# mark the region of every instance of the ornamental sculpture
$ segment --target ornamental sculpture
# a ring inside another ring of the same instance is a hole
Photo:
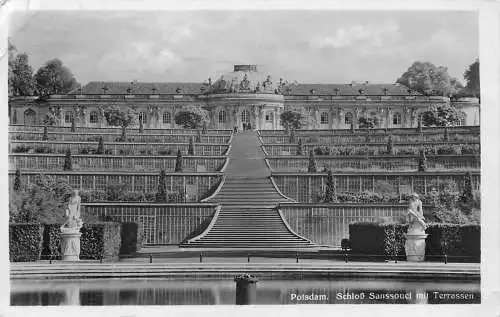
[[[418,194],[413,193],[410,198],[406,216],[407,222],[409,226],[406,236],[405,248],[407,259],[407,261],[412,261],[417,262],[424,261],[425,255],[425,240],[427,236],[425,233],[426,225],[424,219],[422,207],[422,203],[419,198]]]
[[[65,212],[66,220],[60,228],[61,232],[61,243],[62,261],[78,261],[80,254],[80,235],[81,237],[80,229],[83,224],[81,217],[80,207],[81,199],[77,190],[74,190],[69,201]]]
[[[243,91],[246,91],[250,89],[250,80],[249,82],[247,74],[245,74],[243,80],[240,82],[239,89]]]

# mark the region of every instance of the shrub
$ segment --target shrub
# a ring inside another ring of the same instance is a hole
[[[317,171],[316,163],[313,151],[310,151],[309,155],[309,159],[308,172],[311,173],[316,173]]]
[[[30,151],[31,149],[31,147],[22,145],[19,145],[12,149],[13,154],[14,153],[26,153]]]
[[[182,172],[183,167],[182,164],[182,154],[180,150],[180,148],[177,153],[175,168],[175,172]]]
[[[142,242],[143,236],[142,227],[140,224],[132,222],[122,222],[121,225],[121,246],[119,254],[124,255],[133,254],[138,251],[142,248]]]
[[[61,224],[43,224],[43,238],[42,251],[41,256],[42,254],[42,259],[60,259],[61,253],[61,233],[60,228]]]
[[[188,155],[195,155],[194,138],[191,136],[189,140],[188,153]]]
[[[427,160],[426,156],[424,151],[421,151],[421,153],[419,157],[418,158],[418,172],[425,172],[427,168],[426,164]]]
[[[97,149],[96,154],[102,155],[104,152],[104,148],[103,139],[101,135],[99,138],[99,141]]]
[[[164,148],[166,149],[162,149],[158,150],[158,155],[171,155],[173,153],[172,149]]]
[[[43,227],[37,223],[17,223],[15,224],[9,224],[9,258],[11,262],[18,262],[37,261],[40,257],[42,249],[42,241]]]
[[[72,161],[71,152],[70,148],[68,148],[66,154],[63,169],[65,171],[71,171],[72,169]]]
[[[123,201],[125,200],[125,196],[128,186],[129,185],[125,183],[123,184],[108,184],[106,190],[106,192],[107,200],[112,201]]]
[[[428,224],[426,231],[428,235],[426,239],[426,259],[431,260],[437,260],[442,261],[442,256],[445,254],[451,257],[458,256],[461,254],[460,247],[461,249],[460,225],[456,224],[437,224]]]
[[[48,139],[48,134],[47,125],[45,125],[44,128],[42,138],[43,141],[47,141]]]
[[[314,154],[319,155],[328,155],[330,154],[330,150],[327,146],[323,145],[319,145],[321,146],[314,148]]]
[[[13,189],[14,191],[18,191],[21,190],[21,174],[19,169],[16,169],[15,176],[14,184],[13,185]]]
[[[338,201],[337,200],[335,179],[334,178],[331,170],[328,170],[328,173],[326,181],[325,201],[329,203]]]
[[[82,233],[81,238],[81,252],[80,259],[90,259],[117,260],[120,251],[121,243],[121,224],[114,222],[102,222],[100,223],[84,224],[81,230]]]
[[[160,173],[158,185],[158,189],[156,194],[156,198],[155,201],[158,202],[165,202],[167,198],[166,195],[166,175],[164,170],[163,169]]]
[[[302,141],[300,138],[298,141],[298,145],[296,155],[301,156],[303,155],[303,148]]]

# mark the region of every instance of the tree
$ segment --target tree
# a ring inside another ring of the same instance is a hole
[[[43,141],[47,141],[48,139],[48,129],[46,124],[44,127],[42,138]]]
[[[202,125],[202,134],[207,134],[207,122],[203,122]]]
[[[408,69],[396,82],[425,95],[438,95],[447,96],[455,94],[463,87],[456,79],[449,76],[447,68],[440,66],[439,67],[429,62],[423,62],[415,61]]]
[[[285,129],[285,131],[297,130],[301,129],[307,125],[308,123],[309,116],[303,111],[288,110],[281,113],[280,117],[282,124]]]
[[[63,169],[65,171],[71,171],[72,169],[72,159],[71,152],[70,148],[68,148],[66,154]]]
[[[180,148],[177,153],[175,168],[175,172],[182,172],[183,167],[182,166],[182,154]]]
[[[16,169],[15,176],[14,184],[13,186],[13,190],[16,191],[16,192],[21,190],[21,174],[19,169]]]
[[[181,126],[186,129],[195,129],[200,128],[207,124],[209,120],[209,115],[208,111],[199,106],[194,105],[190,105],[185,107],[175,115],[175,123]]]
[[[334,177],[332,172],[329,168],[326,181],[325,201],[326,202],[328,203],[337,202],[336,190],[336,186]]]
[[[189,140],[188,153],[188,155],[195,155],[195,149],[194,142],[194,138],[191,136]]]
[[[102,155],[103,153],[104,155],[104,147],[103,140],[102,136],[99,136],[99,140],[97,149],[96,154]]]
[[[299,138],[297,151],[296,155],[302,156],[303,154],[303,149],[302,140],[300,139]]]
[[[49,61],[43,66],[38,69],[34,77],[36,83],[41,94],[49,95],[52,94],[64,94],[69,92],[75,89],[78,85],[78,84],[72,73],[70,69],[64,66],[61,60],[57,59],[54,59]]]
[[[308,172],[311,173],[316,173],[317,171],[316,161],[314,156],[314,152],[311,150],[309,153],[309,159]]]
[[[395,154],[393,140],[392,136],[390,135],[388,139],[387,147],[387,151],[388,155],[393,155]]]
[[[465,176],[464,185],[464,187],[462,193],[460,197],[460,202],[462,206],[462,211],[466,214],[470,214],[472,210],[472,204],[474,203],[474,199],[472,183],[472,176],[470,172],[467,172]]]
[[[470,93],[475,96],[480,96],[480,75],[479,71],[480,67],[479,63],[479,59],[475,59],[477,60],[469,66],[464,73],[464,78],[466,81],[466,85],[465,89]]]
[[[289,143],[295,143],[295,133],[293,129],[291,129],[290,132],[289,139]]]
[[[449,140],[449,132],[447,127],[445,127],[444,132],[444,137],[443,137],[445,142],[448,142]]]
[[[422,133],[423,132],[422,127],[422,115],[419,115],[418,118],[418,122],[417,131],[418,133]]]
[[[359,127],[359,128],[363,128],[372,129],[378,126],[378,118],[371,117],[369,118],[362,117],[358,119]]]
[[[156,202],[166,202],[167,200],[166,181],[166,174],[164,170],[161,170],[159,178],[158,187],[158,189],[156,195]]]
[[[425,155],[425,151],[423,150],[422,149],[418,159],[418,172],[425,172],[427,168],[426,164],[427,160],[426,156]]]
[[[196,137],[196,141],[197,143],[201,143],[202,141],[202,133],[200,129],[198,127]]]
[[[76,132],[76,124],[74,116],[71,118],[71,132]]]
[[[350,128],[351,126],[351,133],[353,133],[354,135],[355,131],[355,126],[354,122],[352,122]]]
[[[122,131],[121,136],[119,140],[122,142],[126,142],[127,139],[126,134],[126,130],[129,126],[134,124],[137,119],[137,114],[135,110],[131,109],[127,109],[127,111],[122,110],[116,106],[109,106],[105,111],[105,117],[108,124],[112,126],[117,126],[121,127]]]
[[[33,78],[33,68],[29,64],[28,54],[22,53],[17,55],[16,55],[12,61],[9,61],[9,87],[12,95],[17,96],[28,96],[33,94],[34,83]]]
[[[459,125],[463,118],[463,114],[458,109],[451,105],[447,104],[441,105],[435,105],[431,106],[430,110],[422,113],[422,121],[425,126],[434,126],[441,127],[454,126]]]
[[[143,121],[140,117],[139,122],[139,134],[143,134],[144,132]]]

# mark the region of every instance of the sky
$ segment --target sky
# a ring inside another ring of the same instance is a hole
[[[154,12],[120,11],[65,11],[17,12],[10,17],[9,36],[19,52],[26,52],[35,70],[50,59],[59,58],[70,68],[79,82],[83,84],[92,81],[202,82],[232,70],[233,64],[257,64],[260,71],[301,83],[349,83],[353,81],[368,81],[374,83],[392,83],[416,61],[428,61],[440,66],[448,67],[449,74],[462,82],[465,69],[478,57],[478,16],[475,12],[433,11],[322,11],[158,11]]]

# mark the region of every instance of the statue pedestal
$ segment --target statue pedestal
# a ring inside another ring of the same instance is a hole
[[[79,228],[61,228],[61,245],[62,261],[79,261],[80,251],[80,240],[81,234]]]
[[[405,248],[407,259],[407,261],[412,262],[420,262],[424,261],[425,257],[425,248],[426,244],[425,240],[427,236],[424,231],[419,232],[409,232],[406,236]]]

